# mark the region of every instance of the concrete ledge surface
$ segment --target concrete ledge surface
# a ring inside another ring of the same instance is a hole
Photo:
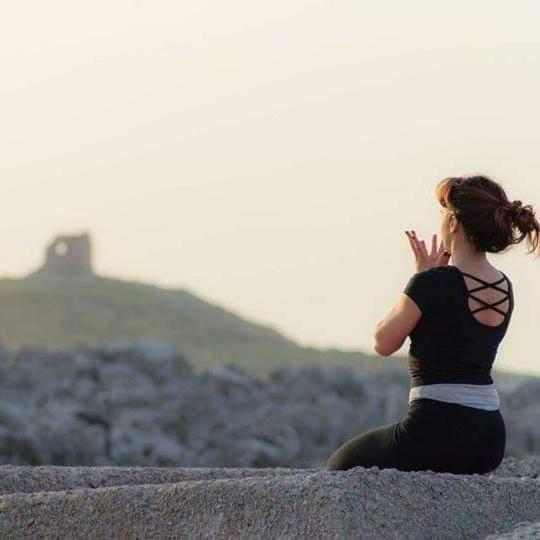
[[[35,491],[26,483],[27,493],[14,492],[0,496],[0,536],[8,538],[253,538],[431,538],[485,538],[489,535],[508,534],[524,523],[532,525],[540,520],[540,480],[534,478],[458,475],[428,471],[404,472],[398,470],[356,467],[347,471],[331,471],[308,469],[172,469],[86,468],[77,475],[77,468],[17,467],[10,472],[24,476],[46,471],[80,480],[90,473],[109,482],[130,480],[132,484],[93,488],[88,486],[60,491]],[[1,477],[10,467],[1,467]],[[121,472],[132,476],[122,478]]]

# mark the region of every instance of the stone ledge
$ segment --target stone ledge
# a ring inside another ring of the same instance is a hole
[[[0,497],[0,536],[12,538],[74,538],[276,538],[341,538],[350,537],[375,538],[484,538],[489,535],[509,533],[524,522],[534,523],[540,520],[540,479],[435,473],[430,471],[415,472],[357,467],[344,472],[307,469],[181,469],[42,467],[11,467],[20,476],[46,472],[77,480],[92,478],[108,482],[132,482],[132,484],[93,488],[89,486],[63,491],[12,493]],[[170,482],[153,484],[136,485],[135,481]],[[2,467],[2,477],[9,471]]]
[[[91,489],[101,487],[111,487],[127,485],[168,484],[194,480],[274,476],[316,471],[321,469],[265,468],[244,468],[164,467],[78,466],[25,466],[3,465],[0,469],[0,495],[5,495],[17,493],[33,493],[45,491],[59,491],[79,489]]]

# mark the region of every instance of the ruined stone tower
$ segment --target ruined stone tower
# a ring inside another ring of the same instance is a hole
[[[92,249],[90,236],[87,232],[79,235],[64,235],[58,236],[47,246],[45,254],[45,260],[42,266],[37,270],[27,275],[27,279],[54,280],[70,280],[83,281],[92,280],[95,276],[92,267]]]

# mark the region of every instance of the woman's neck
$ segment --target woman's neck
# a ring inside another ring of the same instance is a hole
[[[486,252],[479,252],[464,246],[456,246],[452,251],[452,264],[462,270],[468,272],[473,273],[476,271],[481,271],[492,267],[486,256]]]

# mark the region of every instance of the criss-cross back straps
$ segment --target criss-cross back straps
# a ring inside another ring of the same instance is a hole
[[[475,300],[485,305],[470,311],[473,313],[486,309],[492,309],[504,316],[508,314],[495,306],[501,304],[509,299],[509,291],[496,286],[497,285],[508,279],[504,275],[501,279],[493,283],[487,282],[473,275],[463,272],[461,273],[482,283],[484,285],[467,290],[467,294]],[[501,292],[505,293],[505,297],[500,300],[493,303],[489,303],[471,293],[484,289],[489,287],[493,288]]]

